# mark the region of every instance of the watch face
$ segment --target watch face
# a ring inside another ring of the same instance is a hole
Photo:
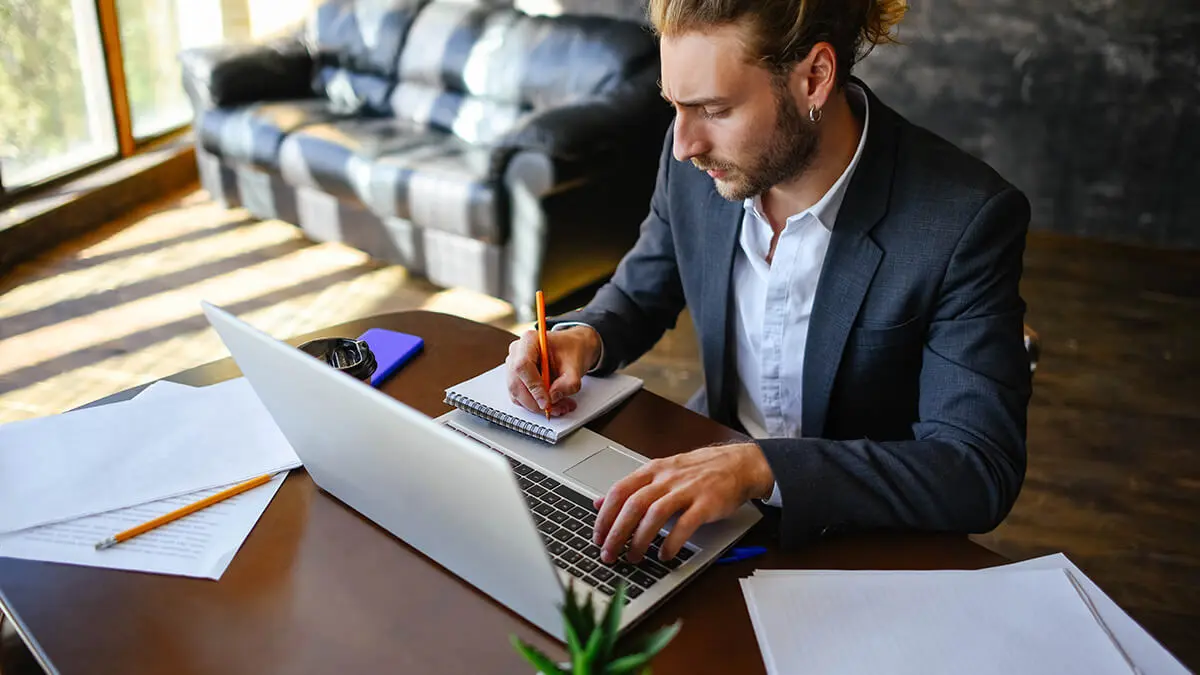
[[[378,363],[366,342],[345,338],[320,338],[301,344],[299,349],[324,362],[334,368],[361,380],[368,380],[375,370]]]

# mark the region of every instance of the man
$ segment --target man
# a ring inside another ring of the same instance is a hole
[[[781,508],[782,543],[791,546],[831,530],[901,528],[981,533],[997,526],[1015,502],[1025,471],[1025,428],[1031,377],[1022,339],[1024,304],[1017,291],[1030,208],[1024,196],[987,166],[891,111],[848,71],[865,47],[884,41],[904,12],[904,0],[651,0],[650,16],[661,38],[663,96],[677,109],[674,124],[666,139],[655,193],[638,241],[587,307],[555,320],[549,341],[556,378],[547,393],[539,378],[537,340],[532,332],[512,344],[508,360],[510,396],[532,410],[572,411],[583,373],[602,375],[638,359],[674,324],[685,303],[691,310],[701,348],[706,385],[689,406],[750,435],[754,441],[699,449],[647,464],[619,482],[600,500],[595,532],[605,563],[623,554],[637,563],[658,531],[677,516],[659,557],[671,559],[698,526],[729,515],[748,498]]]

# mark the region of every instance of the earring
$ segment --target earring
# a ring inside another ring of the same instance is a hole
[[[810,107],[809,118],[811,123],[816,124],[821,120],[823,114],[824,113],[814,105]]]

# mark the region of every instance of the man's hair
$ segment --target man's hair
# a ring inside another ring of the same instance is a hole
[[[747,29],[747,47],[750,57],[777,75],[782,75],[796,63],[802,61],[817,43],[826,42],[832,46],[838,61],[836,77],[838,86],[844,85],[852,66],[878,44],[896,41],[890,31],[903,17],[907,9],[907,0],[649,0],[648,11],[650,22],[659,34],[667,37],[689,32],[745,22]]]

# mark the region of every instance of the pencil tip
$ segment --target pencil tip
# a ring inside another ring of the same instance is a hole
[[[96,550],[102,550],[107,549],[115,545],[117,541],[114,537],[110,537],[98,543],[94,546]]]

